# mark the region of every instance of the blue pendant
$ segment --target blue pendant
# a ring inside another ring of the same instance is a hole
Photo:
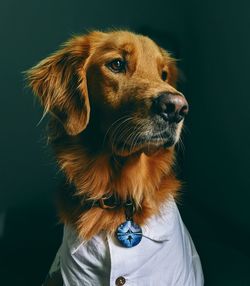
[[[135,223],[131,220],[128,220],[118,226],[116,233],[116,236],[121,245],[127,248],[130,248],[135,246],[140,243],[140,242],[142,238],[142,230],[140,226]]]

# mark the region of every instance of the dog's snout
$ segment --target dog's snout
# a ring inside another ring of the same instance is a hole
[[[166,121],[178,123],[179,122],[187,115],[189,109],[187,101],[183,95],[178,93],[179,94],[165,93],[160,93],[158,97],[154,98],[153,101],[152,107],[154,112],[159,115],[163,117]]]

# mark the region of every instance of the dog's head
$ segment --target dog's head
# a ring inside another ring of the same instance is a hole
[[[34,91],[40,98],[46,112],[51,112],[63,126],[68,136],[75,136],[79,134],[88,134],[89,142],[101,148],[107,148],[112,152],[121,156],[126,156],[136,152],[144,152],[149,154],[163,147],[167,148],[174,145],[178,141],[184,118],[188,111],[188,104],[183,95],[174,88],[177,78],[177,70],[174,59],[164,50],[147,37],[124,31],[118,31],[109,33],[93,32],[87,35],[75,37],[65,44],[59,51],[42,61],[28,72],[28,79]]]

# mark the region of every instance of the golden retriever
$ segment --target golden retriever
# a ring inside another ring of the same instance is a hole
[[[86,35],[73,37],[56,52],[28,71],[27,76],[30,85],[44,107],[45,112],[50,114],[48,133],[49,141],[53,148],[58,163],[66,178],[66,183],[59,193],[59,213],[62,223],[72,225],[80,237],[86,240],[103,231],[113,235],[118,226],[124,222],[124,210],[122,206],[108,205],[105,198],[118,198],[120,202],[125,202],[129,198],[133,200],[135,209],[133,220],[140,225],[144,225],[150,217],[158,214],[162,204],[176,195],[180,185],[173,172],[174,157],[174,146],[179,140],[184,118],[188,111],[188,104],[184,96],[175,88],[178,75],[175,61],[170,54],[147,37],[126,31],[99,32],[95,31]]]

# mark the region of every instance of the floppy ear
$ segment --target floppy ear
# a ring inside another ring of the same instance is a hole
[[[39,97],[44,109],[45,113],[49,112],[57,118],[63,125],[66,131],[70,135],[76,135],[85,129],[89,121],[90,107],[86,79],[86,62],[89,55],[90,45],[90,37],[86,36],[80,36],[72,39],[64,44],[60,50],[43,60],[34,67],[27,71],[26,75],[30,86],[35,94]]]

